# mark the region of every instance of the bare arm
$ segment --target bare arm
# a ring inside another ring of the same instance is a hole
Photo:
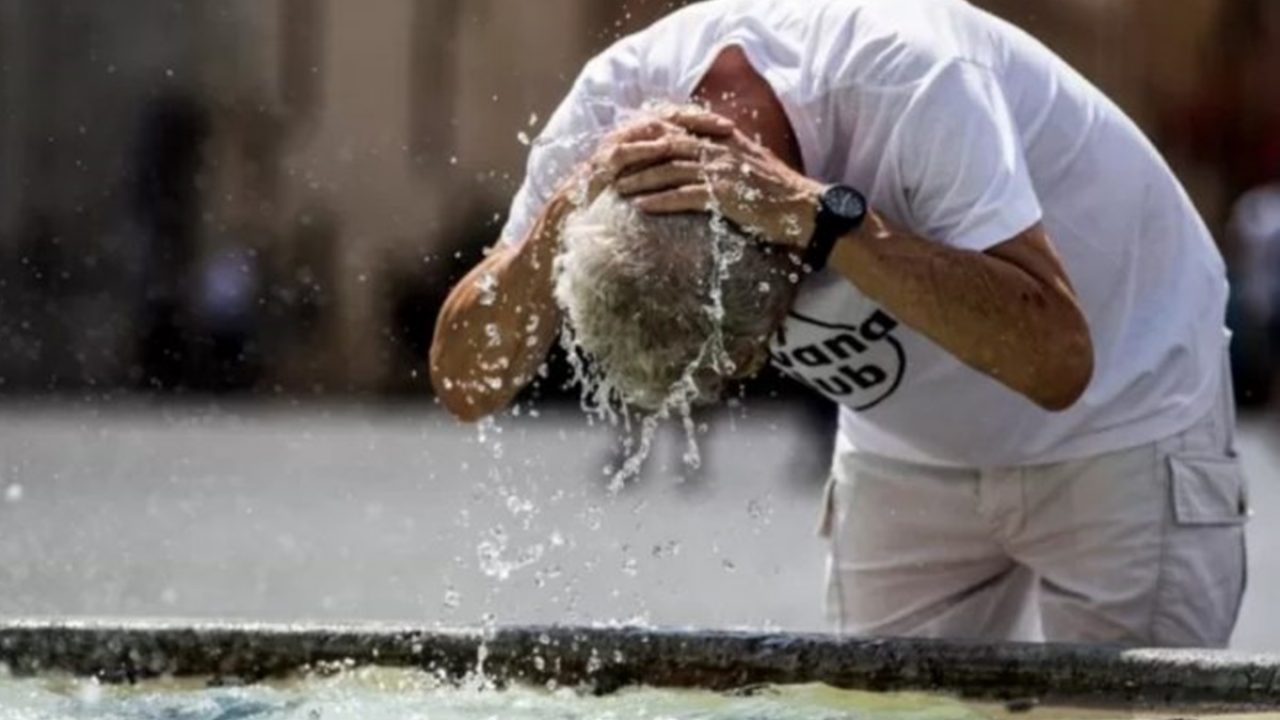
[[[673,139],[694,132],[703,137],[724,137],[733,131],[732,123],[719,116],[693,109],[683,109],[621,127],[602,140],[593,157],[555,192],[520,245],[497,248],[453,288],[442,307],[431,346],[429,362],[433,387],[446,408],[459,419],[472,422],[505,408],[538,371],[556,337],[561,317],[553,296],[554,279],[553,266],[559,248],[561,227],[577,202],[592,198],[627,168],[649,164],[670,154]]]
[[[565,192],[556,193],[522,245],[501,247],[482,261],[453,288],[441,309],[430,351],[430,374],[435,391],[448,410],[459,419],[472,422],[506,407],[530,380],[545,359],[558,330],[560,315],[553,298],[553,266],[561,223],[573,207]]]
[[[1089,330],[1065,271],[1045,231],[1039,224],[984,252],[961,250],[895,228],[873,212],[860,230],[838,241],[829,266],[904,322],[976,370],[986,374],[1049,411],[1069,408],[1083,393],[1093,374],[1093,351]],[[621,176],[616,185],[646,211],[658,213],[686,212],[716,207],[740,226],[758,229],[769,241],[801,252],[812,234],[822,184],[789,167],[765,147],[738,132],[731,141],[717,144],[695,138],[673,149],[669,161]]]
[[[1086,389],[1093,372],[1093,349],[1088,326],[1063,268],[1043,227],[1039,224],[983,253],[957,249],[894,229],[873,213],[861,230],[838,241],[829,266],[903,321],[973,368],[988,375],[1049,411],[1063,410],[1074,404]]]

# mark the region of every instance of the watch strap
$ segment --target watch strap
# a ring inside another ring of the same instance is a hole
[[[802,263],[812,272],[818,272],[826,267],[837,242],[847,233],[858,228],[865,218],[866,204],[860,193],[848,187],[839,185],[832,185],[827,187],[819,197],[813,232],[809,242],[801,256]],[[852,205],[858,209],[853,214],[847,210],[850,203],[841,203],[840,198],[857,200]],[[843,213],[839,208],[846,208]]]
[[[826,266],[837,242],[844,233],[834,223],[822,221],[822,210],[820,210],[813,234],[802,255],[802,263],[812,272],[822,271]]]

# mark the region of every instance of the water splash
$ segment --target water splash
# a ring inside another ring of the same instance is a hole
[[[827,720],[831,718],[882,718],[886,720],[966,720],[991,715],[953,699],[916,694],[880,694],[838,690],[821,685],[751,687],[751,691],[721,694],[700,690],[664,690],[636,687],[609,694],[594,693],[591,684],[565,688],[553,679],[540,687],[499,683],[489,675],[490,651],[482,644],[466,677],[454,683],[445,671],[355,667],[350,662],[319,666],[306,676],[250,686],[198,688],[180,680],[150,681],[118,686],[53,678],[0,679],[0,702],[5,718],[47,720],[70,718],[181,718],[185,720],[228,720],[235,718],[262,720],[398,720],[429,717],[435,720],[475,720],[486,717],[507,720],[562,720],[566,718],[610,718],[614,720],[732,720],[742,718],[768,718],[772,720]],[[620,654],[589,654],[586,670],[597,672],[627,661]],[[555,670],[555,655],[542,646],[529,659],[538,671]],[[1053,716],[1076,717],[1086,713],[1051,712]]]
[[[540,561],[545,553],[545,546],[540,542],[521,548],[512,549],[509,535],[501,525],[490,529],[490,537],[480,542],[477,547],[478,567],[485,576],[501,581],[506,581],[516,572]]]
[[[490,306],[496,302],[497,298],[497,289],[498,283],[496,278],[493,273],[487,271],[482,273],[474,282],[474,286],[480,294],[478,300],[481,305]]]
[[[748,239],[732,230],[719,204],[713,201],[708,206],[708,221],[713,239],[710,265],[707,274],[708,301],[702,309],[711,331],[696,354],[679,375],[655,410],[645,411],[629,403],[626,395],[578,342],[567,312],[563,321],[560,338],[574,381],[581,388],[580,405],[589,418],[603,422],[621,430],[621,447],[624,457],[617,467],[606,468],[610,492],[618,492],[631,480],[639,476],[652,449],[657,432],[663,422],[677,418],[685,434],[686,448],[682,460],[689,469],[697,470],[701,464],[696,425],[691,411],[702,394],[694,375],[708,370],[723,377],[733,374],[735,364],[726,346],[723,327],[725,316],[723,289],[734,265],[742,259]],[[572,195],[579,206],[586,204],[587,190],[583,181]],[[761,292],[767,292],[769,288],[766,283]]]

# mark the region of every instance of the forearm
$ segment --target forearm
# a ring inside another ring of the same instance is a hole
[[[983,253],[958,250],[890,227],[878,214],[870,213],[860,229],[839,240],[827,263],[875,301],[970,366],[990,376],[1047,409],[1063,409],[1078,400],[1092,376],[1093,359],[1089,330],[1062,266],[1042,228],[1037,226]],[[740,227],[753,228],[769,242],[801,254],[812,240],[826,186],[800,173],[797,157],[789,165],[773,150],[738,130],[716,141],[692,140],[697,152],[672,145],[651,163],[620,178],[615,187],[645,212],[664,214],[702,212],[711,206]]]
[[[1020,265],[1021,258],[1005,259],[996,254],[959,250],[894,228],[873,213],[861,229],[838,242],[830,260],[830,266],[901,320],[964,362],[1048,409],[1061,410],[1076,402],[1092,375],[1093,353],[1087,325],[1068,284],[1039,271],[1032,262]]]
[[[560,225],[573,206],[563,192],[555,196],[520,247],[499,249],[489,256],[455,286],[444,303],[438,319],[430,353],[430,370],[433,387],[448,410],[460,419],[472,422],[506,407],[537,372],[556,337],[561,318],[553,297],[553,266],[559,243]]]

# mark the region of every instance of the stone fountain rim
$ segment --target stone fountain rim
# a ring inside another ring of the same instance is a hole
[[[424,668],[450,679],[459,679],[480,669],[492,680],[583,686],[602,693],[633,685],[733,690],[764,684],[824,683],[839,688],[879,691],[921,691],[997,700],[1026,699],[1118,709],[1280,710],[1280,655],[1235,653],[1215,650],[1164,650],[1082,645],[990,643],[909,639],[843,637],[829,634],[653,628],[630,626],[504,626],[493,628],[438,628],[386,623],[276,623],[158,620],[68,619],[14,619],[0,622],[0,659],[16,676],[60,672],[118,682],[164,676],[209,678],[211,682],[246,682],[289,675],[328,664],[369,665]]]

